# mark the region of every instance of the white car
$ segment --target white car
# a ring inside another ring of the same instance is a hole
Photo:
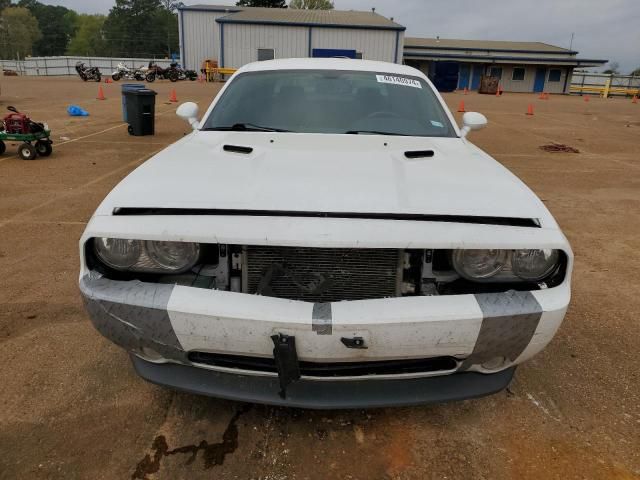
[[[80,242],[80,288],[93,323],[99,332],[130,353],[136,372],[151,382],[195,393],[252,402],[314,408],[360,408],[458,400],[495,393],[509,384],[516,366],[543,350],[560,326],[570,300],[570,279],[573,257],[567,240],[546,207],[521,181],[465,138],[469,132],[487,122],[479,113],[465,113],[461,130],[429,80],[414,68],[388,63],[339,59],[287,59],[248,64],[230,79],[199,122],[196,104],[182,104],[177,113],[191,123],[194,131],[135,170],[106,197],[88,224]]]

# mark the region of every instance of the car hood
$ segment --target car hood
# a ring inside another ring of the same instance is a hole
[[[169,147],[136,169],[110,193],[98,210],[97,215],[109,215],[118,208],[222,209],[315,212],[405,214],[499,217],[539,219],[543,227],[553,227],[555,223],[544,205],[519,179],[471,143],[459,138],[426,138],[368,135],[343,135],[200,131],[192,134]],[[406,158],[405,152],[433,150],[433,157],[413,159]],[[251,154],[228,151],[229,146],[252,148]]]

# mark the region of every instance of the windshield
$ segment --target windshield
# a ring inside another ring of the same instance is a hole
[[[232,81],[204,124],[203,130],[267,131],[338,134],[377,134],[442,137],[455,137],[455,132],[440,103],[427,83],[422,78],[371,72],[356,71],[314,70],[292,71],[278,70],[242,74]]]

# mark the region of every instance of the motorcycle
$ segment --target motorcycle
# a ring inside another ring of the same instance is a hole
[[[176,82],[180,80],[187,80],[193,81],[197,80],[197,73],[192,70],[184,70],[176,63],[171,63],[169,67],[165,69],[159,66],[154,62],[150,62],[147,70],[146,81],[151,83],[157,79],[167,79],[172,82]]]
[[[113,72],[112,77],[113,81],[118,81],[121,79],[144,81],[146,75],[139,69],[133,70],[128,68],[123,62],[120,62],[117,67],[117,69]]]
[[[101,82],[101,73],[98,67],[88,67],[82,62],[76,62],[75,68],[78,74],[83,81],[93,80],[97,82]]]

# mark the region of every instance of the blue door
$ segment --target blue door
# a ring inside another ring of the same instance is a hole
[[[460,64],[459,73],[458,89],[462,89],[467,88],[469,87],[469,83],[470,67],[468,64]]]
[[[534,88],[533,91],[537,93],[545,91],[544,90],[546,74],[546,68],[537,68],[536,73],[534,84]]]
[[[484,67],[481,65],[474,65],[473,68],[473,73],[471,85],[471,90],[478,90],[480,86],[481,80],[482,74],[483,76]]]
[[[329,58],[344,57],[354,59],[356,58],[356,50],[334,49],[312,49],[312,56],[315,58]]]

